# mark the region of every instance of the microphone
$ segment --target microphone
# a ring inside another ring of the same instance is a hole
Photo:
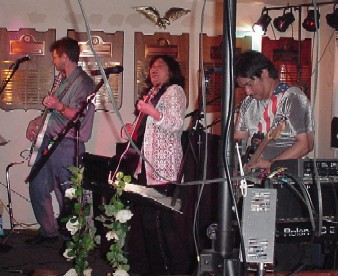
[[[124,69],[123,66],[112,66],[114,67],[109,67],[105,69],[104,70],[104,71],[106,75],[113,74],[117,74],[121,73]],[[91,70],[90,72],[92,76],[101,75],[101,71],[99,70]]]
[[[30,56],[31,55],[27,54],[23,57],[18,59],[15,63],[19,64],[23,62],[28,61],[30,60]]]
[[[207,68],[203,71],[206,71],[204,72],[208,74],[217,73],[221,73],[223,72],[223,68],[221,67],[214,67],[212,68]]]

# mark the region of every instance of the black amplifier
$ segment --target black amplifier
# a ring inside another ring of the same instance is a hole
[[[289,159],[287,160],[278,160],[274,162],[272,166],[272,170],[273,170],[279,167],[286,167],[289,174],[292,174],[302,178],[311,177],[315,175],[314,170],[314,159]],[[316,159],[316,164],[318,173],[320,177],[338,177],[338,159]]]

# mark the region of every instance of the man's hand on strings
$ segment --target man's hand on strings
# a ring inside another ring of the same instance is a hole
[[[40,125],[41,117],[38,117],[30,121],[27,127],[26,132],[26,138],[31,141],[35,141],[34,140],[36,137],[39,125]]]
[[[63,105],[55,96],[49,95],[44,98],[43,103],[44,106],[50,109],[61,110],[63,106]]]

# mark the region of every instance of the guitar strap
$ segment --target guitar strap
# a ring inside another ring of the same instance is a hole
[[[57,96],[57,97],[60,102],[65,95],[69,89],[75,81],[80,75],[81,72],[79,72],[76,76],[65,88],[61,93],[61,94]]]

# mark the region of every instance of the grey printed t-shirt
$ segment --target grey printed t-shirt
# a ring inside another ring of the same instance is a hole
[[[280,134],[278,139],[269,141],[262,154],[265,160],[270,160],[281,154],[285,150],[294,144],[296,135],[313,131],[313,126],[311,106],[309,101],[305,94],[297,87],[289,87],[285,92],[281,92],[273,95],[271,99],[260,101],[256,100],[249,96],[244,99],[240,107],[237,128],[238,131],[249,131],[249,138],[248,143],[250,143],[252,136],[259,131],[265,134],[270,130],[270,127],[275,127],[283,118],[285,121],[285,128]]]

